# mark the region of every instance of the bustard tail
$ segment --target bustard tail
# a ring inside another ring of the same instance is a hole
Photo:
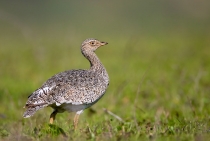
[[[27,105],[23,108],[27,108],[28,109],[24,112],[23,117],[26,118],[33,116],[37,110],[39,110],[49,105],[47,103],[43,103],[43,104],[36,105],[32,104],[28,105],[30,104],[25,104]]]

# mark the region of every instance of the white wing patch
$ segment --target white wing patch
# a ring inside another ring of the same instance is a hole
[[[53,87],[43,87],[45,88],[41,88],[38,90],[38,94],[45,94],[52,90]]]
[[[62,104],[57,102],[56,101],[56,106],[60,106]]]
[[[80,105],[84,103],[77,101],[76,102],[72,102],[72,105]]]

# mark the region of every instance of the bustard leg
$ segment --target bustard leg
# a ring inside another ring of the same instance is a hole
[[[84,111],[82,109],[81,111],[77,111],[75,116],[74,117],[74,121],[73,122],[75,131],[77,128],[77,126],[80,114]]]
[[[57,110],[54,110],[52,114],[50,116],[50,124],[53,124],[53,122],[55,119],[56,114],[58,113]]]

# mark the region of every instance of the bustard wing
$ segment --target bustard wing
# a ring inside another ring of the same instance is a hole
[[[64,77],[67,77],[67,72],[68,71],[57,74],[53,76],[44,83],[39,89],[35,90],[32,94],[28,96],[28,99],[24,108],[26,108],[27,109],[23,115],[23,117],[27,118],[28,117],[32,116],[36,111],[45,107],[53,104],[60,101],[59,100],[58,97],[60,97],[58,91],[59,90],[60,90],[66,85],[64,79],[65,81]]]
[[[29,96],[25,106],[26,107],[23,107],[27,109],[24,114],[23,117],[27,118],[28,117],[32,116],[36,111],[49,105],[52,103],[53,103],[53,99],[52,95],[53,93],[53,89],[55,89],[56,85],[55,86],[51,86],[43,85],[43,86],[35,91]]]

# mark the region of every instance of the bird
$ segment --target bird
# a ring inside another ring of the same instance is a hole
[[[24,107],[26,110],[23,115],[24,119],[32,116],[39,110],[45,107],[52,107],[53,111],[50,116],[50,124],[54,124],[53,123],[57,114],[58,113],[62,113],[65,111],[72,112],[76,112],[73,122],[74,128],[76,130],[80,114],[87,108],[88,108],[97,102],[105,93],[108,87],[109,83],[109,77],[107,72],[105,68],[97,56],[95,52],[99,47],[109,44],[106,42],[100,41],[96,39],[92,38],[87,38],[81,45],[81,52],[85,58],[89,61],[90,65],[90,69],[85,69],[69,70],[59,73],[53,76],[49,79],[39,88],[35,90],[32,94],[28,96],[28,99]]]

